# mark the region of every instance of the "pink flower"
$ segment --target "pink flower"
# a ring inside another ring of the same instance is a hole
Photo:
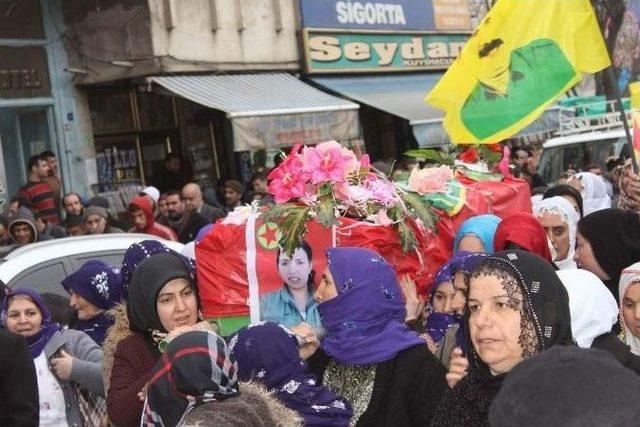
[[[331,182],[338,183],[343,182],[350,173],[358,169],[359,163],[352,151],[343,148],[339,143],[332,141],[327,141],[319,144],[314,148],[304,147],[303,154],[305,160],[303,170],[310,175],[311,184],[316,184],[324,182]]]
[[[364,183],[365,188],[369,189],[371,193],[371,198],[388,207],[393,206],[398,201],[395,186],[392,182],[374,177],[369,177]]]
[[[346,189],[346,195],[348,199],[357,203],[365,203],[372,198],[372,192],[368,189],[362,186],[349,185]]]
[[[430,193],[442,193],[446,191],[447,182],[453,178],[453,174],[451,168],[443,164],[442,166],[423,169],[414,168],[410,175],[408,183],[409,189],[422,195]]]
[[[380,209],[377,214],[375,219],[376,223],[380,225],[385,225],[383,226],[394,224],[388,216],[386,209]]]
[[[274,196],[276,203],[284,203],[294,198],[299,198],[304,196],[306,192],[309,175],[303,171],[303,163],[297,151],[298,146],[296,146],[289,156],[276,168],[268,175],[269,184],[268,189]]]
[[[368,154],[365,154],[361,156],[360,161],[360,166],[359,164],[360,171],[369,171],[371,166],[370,159]]]

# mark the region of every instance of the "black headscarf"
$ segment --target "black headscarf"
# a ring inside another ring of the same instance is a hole
[[[604,209],[590,214],[580,220],[578,224],[578,233],[590,243],[595,259],[610,279],[604,282],[618,302],[618,284],[623,269],[635,263],[640,261],[640,216],[635,212],[616,209]]]
[[[520,340],[523,346],[523,357],[530,357],[557,344],[573,344],[571,328],[568,295],[562,283],[549,262],[535,254],[523,251],[513,250],[498,252],[488,257],[473,270],[467,280],[471,280],[480,275],[493,275],[501,278],[508,294],[522,296],[522,324]],[[482,361],[472,345],[469,333],[469,310],[465,312],[465,330],[469,351],[467,355],[470,365],[468,375],[446,394],[432,421],[432,425],[488,425],[488,413],[491,402],[500,389],[503,380],[508,373],[495,376],[491,374],[488,366]]]
[[[146,334],[153,331],[167,332],[163,326],[158,316],[156,306],[157,298],[164,285],[173,279],[182,278],[190,282],[195,291],[192,273],[178,253],[157,253],[144,260],[139,264],[134,272],[129,285],[129,291],[127,299],[127,314],[132,331]]]
[[[584,216],[583,199],[580,191],[569,185],[563,184],[552,187],[545,191],[543,198],[545,199],[557,196],[567,196],[571,197],[575,199],[579,207],[579,214],[581,218]]]

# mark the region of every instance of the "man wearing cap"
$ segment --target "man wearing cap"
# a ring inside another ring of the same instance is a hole
[[[108,227],[107,222],[108,216],[107,211],[104,207],[96,206],[89,206],[84,209],[83,219],[85,227],[89,234],[105,234],[124,233],[124,230],[114,227]]]
[[[231,212],[237,207],[242,206],[243,193],[244,191],[242,184],[238,181],[234,180],[229,180],[225,182],[224,193],[224,199],[225,203],[224,210],[225,214]]]
[[[154,218],[152,202],[148,196],[139,196],[134,198],[130,204],[128,210],[130,216],[130,220],[133,226],[128,232],[131,233],[141,233],[153,235],[167,240],[176,241],[178,240],[176,233],[170,228],[156,222]]]
[[[195,183],[187,183],[182,190],[182,199],[184,200],[186,209],[190,211],[195,211],[206,219],[210,223],[215,223],[216,220],[223,217],[225,215],[220,210],[206,204],[203,200],[203,195],[199,185]]]
[[[154,210],[158,203],[160,197],[160,193],[158,189],[156,187],[152,186],[147,186],[137,195],[142,196],[146,196],[152,202]]]

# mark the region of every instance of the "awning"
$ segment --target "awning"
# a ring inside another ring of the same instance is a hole
[[[207,107],[223,111],[232,122],[234,134],[234,151],[253,151],[259,149],[277,148],[297,142],[312,143],[333,139],[344,141],[359,138],[358,104],[325,93],[307,84],[288,74],[242,74],[238,75],[194,75],[150,77],[151,81],[177,95]]]
[[[350,99],[403,118],[409,121],[419,145],[423,147],[448,144],[449,140],[442,127],[443,112],[428,105],[424,102],[424,98],[442,76],[442,73],[421,73],[417,74],[405,74],[378,76],[328,77],[312,77],[312,81],[334,92],[342,95]]]

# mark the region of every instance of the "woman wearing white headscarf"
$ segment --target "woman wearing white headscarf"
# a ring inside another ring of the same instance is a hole
[[[593,348],[605,351],[611,354],[624,366],[640,375],[640,356],[634,354],[630,348],[622,342],[612,330],[618,319],[619,310],[614,297],[601,280],[594,274],[586,270],[573,269],[557,271],[558,276],[566,289],[569,297],[572,336],[580,348]]]
[[[570,202],[564,197],[556,196],[539,201],[533,208],[535,216],[544,229],[556,253],[556,257],[553,261],[559,269],[573,269],[578,268],[574,259],[577,227],[580,217]]]
[[[623,270],[619,284],[620,312],[620,322],[625,334],[625,341],[631,347],[631,351],[635,354],[640,355],[640,261]]]
[[[584,208],[584,216],[596,211],[609,208],[611,207],[611,199],[608,193],[606,184],[603,179],[599,176],[590,172],[581,172],[572,176],[568,182],[568,184],[579,190],[583,198]]]

